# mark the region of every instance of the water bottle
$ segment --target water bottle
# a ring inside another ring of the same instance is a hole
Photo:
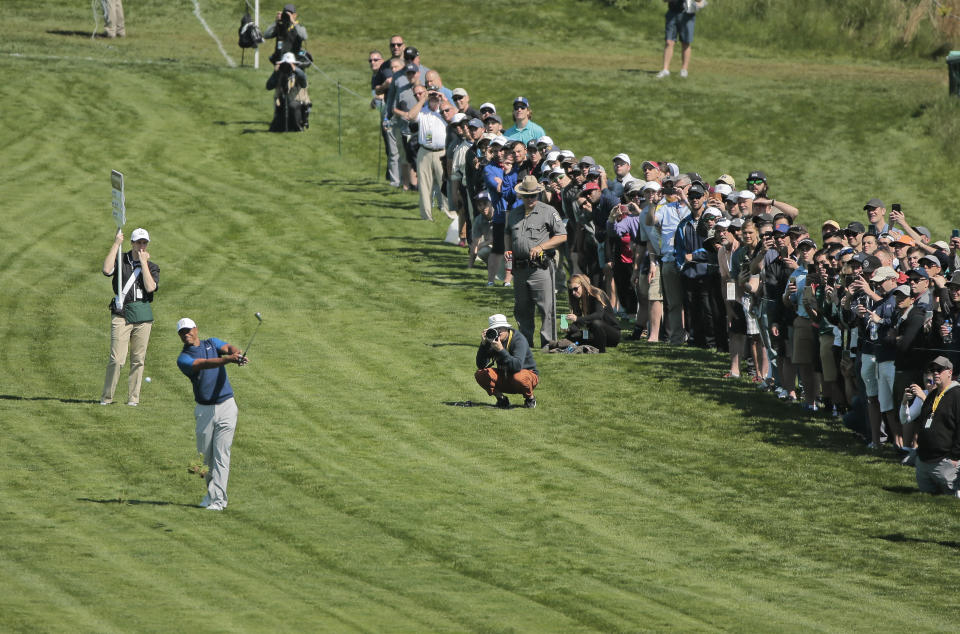
[[[945,319],[943,324],[947,329],[947,334],[943,336],[943,342],[946,344],[951,344],[953,340],[952,333],[952,321],[949,319]]]
[[[876,341],[878,338],[878,326],[876,322],[870,320],[868,327],[868,333],[870,341]]]
[[[560,328],[563,330],[567,330],[569,326],[566,315],[565,314],[561,314],[560,319]]]

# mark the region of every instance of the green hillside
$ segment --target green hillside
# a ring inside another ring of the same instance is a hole
[[[871,195],[902,202],[904,211],[941,235],[957,225],[956,104],[948,99],[943,61],[857,59],[832,49],[803,58],[712,30],[705,12],[689,81],[657,82],[663,7],[612,8],[589,2],[450,4],[331,3],[300,7],[318,69],[309,71],[315,108],[308,133],[268,135],[271,112],[266,68],[231,67],[186,0],[128,2],[126,40],[91,39],[91,8],[43,0],[0,3],[0,170],[3,196],[0,231],[0,631],[471,631],[948,630],[960,614],[951,571],[958,552],[956,501],[916,495],[911,471],[875,453],[832,420],[808,418],[745,385],[721,381],[725,360],[714,354],[628,342],[604,356],[536,355],[543,379],[537,410],[496,411],[471,378],[477,335],[492,312],[512,313],[510,289],[486,289],[483,272],[467,269],[464,251],[441,243],[446,224],[421,222],[414,195],[390,191],[377,175],[377,117],[368,107],[366,53],[401,32],[452,87],[465,86],[477,103],[529,96],[536,119],[559,144],[607,163],[615,153],[674,161],[708,175],[766,169],[777,197],[799,206],[803,223],[858,219]],[[113,168],[127,176],[128,231],[144,225],[162,273],[140,407],[97,404],[109,345],[109,282],[99,271],[113,237],[108,177]],[[253,331],[255,310],[265,317],[246,368],[229,367],[240,410],[227,511],[213,514],[198,508],[203,486],[187,469],[195,461],[191,388],[176,367],[176,319],[190,315],[205,335],[244,345]],[[236,64],[240,2],[198,0],[196,7]],[[342,152],[338,152],[337,79],[341,82]]]

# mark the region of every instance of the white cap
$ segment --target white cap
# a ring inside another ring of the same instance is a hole
[[[552,175],[562,176],[566,175],[566,172],[562,169],[558,167],[554,167],[550,173],[552,177]]]
[[[184,329],[191,329],[196,328],[195,322],[189,318],[184,317],[180,319],[177,323],[177,333]]]
[[[667,162],[667,170],[670,176],[672,176],[675,178],[679,177],[680,172],[678,167],[675,163],[671,163]]]
[[[560,156],[560,152],[555,150],[550,152],[546,155],[545,162],[554,162],[558,160]]]
[[[467,116],[463,113],[458,113],[453,116],[450,123],[453,124],[457,124],[465,120],[467,120]]]
[[[642,189],[645,191],[661,191],[661,186],[659,182],[653,181],[647,181],[644,185]]]
[[[149,243],[150,239],[149,234],[146,229],[141,228],[137,228],[132,232],[131,237],[131,242],[135,242],[141,240],[147,240]]]
[[[718,210],[711,207],[704,210],[703,215],[705,216],[709,216],[722,217],[722,213]]]
[[[571,159],[575,159],[575,155],[573,151],[569,150],[561,150],[558,156],[562,159],[567,158]]]
[[[507,320],[504,314],[494,314],[489,317],[488,322],[488,328],[498,328],[503,327],[510,328],[510,325]]]
[[[552,139],[548,136],[543,136],[536,140],[537,146],[542,145],[552,146],[554,143]]]
[[[282,57],[280,61],[281,64],[285,63],[289,63],[294,65],[298,65],[295,54],[291,52],[286,52]]]
[[[621,153],[615,156],[611,159],[615,162],[615,161],[620,160],[627,164],[631,164],[631,161],[629,156],[625,153]]]
[[[716,227],[720,227],[725,229],[731,226],[731,221],[727,219],[724,218],[720,220],[716,223]]]
[[[484,108],[488,108],[492,109],[494,114],[497,112],[495,107],[493,103],[488,102],[484,102],[484,103],[480,105],[479,110],[483,110]]]
[[[714,192],[722,196],[729,196],[733,191],[732,187],[724,183],[721,183],[714,186]]]
[[[505,136],[499,135],[492,139],[489,145],[493,146],[497,145],[500,146],[504,146],[510,141]]]
[[[737,196],[738,200],[742,200],[747,199],[752,200],[756,198],[755,194],[748,190],[741,190]]]

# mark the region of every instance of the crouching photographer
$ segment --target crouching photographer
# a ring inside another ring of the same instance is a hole
[[[312,105],[307,90],[307,78],[305,72],[300,69],[293,53],[285,53],[266,83],[266,89],[275,91],[274,98],[275,112],[270,128],[270,132],[281,132],[302,131],[309,127],[309,114]]]
[[[477,383],[490,395],[497,398],[496,406],[505,409],[509,408],[510,404],[506,394],[523,394],[525,408],[535,408],[537,403],[533,393],[539,382],[538,371],[529,344],[525,338],[511,327],[503,314],[493,314],[488,321],[488,328],[483,331],[482,338],[476,357],[477,370],[475,376]]]

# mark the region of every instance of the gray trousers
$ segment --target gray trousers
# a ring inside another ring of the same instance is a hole
[[[400,154],[401,148],[397,143],[397,139],[393,132],[392,126],[390,129],[380,129],[384,140],[387,160],[386,177],[389,184],[394,187],[400,187],[402,183],[400,171]]]
[[[542,322],[539,347],[543,347],[549,342],[557,340],[556,328],[555,305],[554,266],[552,262],[547,269],[533,268],[515,264],[513,269],[515,298],[514,315],[520,331],[526,338],[532,348],[536,347],[533,336],[535,325],[535,311],[539,312]]]
[[[682,345],[685,340],[685,332],[683,326],[683,300],[684,296],[682,280],[679,267],[672,259],[661,264],[661,281],[662,293],[666,303],[667,323],[670,343],[674,345]]]
[[[915,465],[916,473],[916,480],[920,491],[935,494],[940,493],[953,494],[958,472],[958,466],[954,464],[952,460],[945,458],[935,462],[926,462],[918,458]]]
[[[206,477],[207,491],[211,504],[227,505],[227,488],[230,464],[230,454],[238,416],[238,409],[233,397],[221,403],[213,405],[197,404],[195,409],[197,450],[203,457],[203,462],[210,467]]]

